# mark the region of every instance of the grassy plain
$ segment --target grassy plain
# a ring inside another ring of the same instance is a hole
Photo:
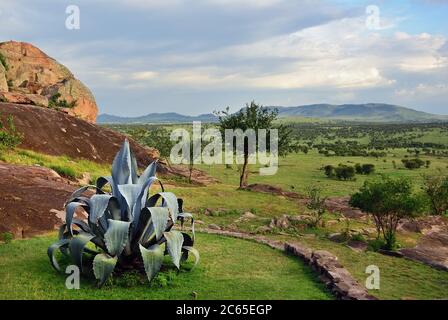
[[[198,298],[278,298],[282,299],[303,298],[329,298],[315,283],[307,268],[264,247],[250,243],[218,237],[200,235],[197,243],[202,255],[201,267],[184,277],[182,271],[173,282],[186,287],[177,294],[172,290],[148,290],[145,284],[135,290],[119,288],[114,285],[103,292],[88,287],[80,293],[61,293],[61,278],[53,273],[48,264],[44,253],[48,244],[52,242],[52,236],[14,242],[9,245],[0,245],[0,256],[11,256],[22,261],[12,270],[5,270],[12,267],[12,259],[1,260],[0,283],[8,283],[7,292],[29,291],[28,297],[33,297],[33,290],[38,293],[48,286],[63,298],[103,298],[108,297],[119,298],[132,292],[132,298],[188,298],[192,291],[199,292]],[[448,158],[444,153],[448,144],[448,133],[445,125],[430,127],[409,126],[402,128],[389,127],[380,132],[374,128],[347,130],[348,124],[340,125],[341,131],[321,123],[304,123],[315,127],[310,134],[298,138],[300,143],[327,143],[340,144],[354,140],[365,146],[372,142],[372,137],[380,136],[383,141],[406,141],[410,143],[435,143],[439,154],[426,155],[420,151],[419,158],[431,161],[429,168],[423,167],[416,170],[406,170],[400,160],[414,157],[409,147],[387,148],[385,157],[345,156],[325,156],[312,147],[308,153],[291,154],[281,159],[278,171],[275,176],[260,176],[256,165],[250,167],[249,183],[264,183],[281,187],[285,190],[305,194],[306,189],[312,185],[320,186],[324,194],[332,197],[349,196],[359,188],[366,179],[372,179],[381,174],[407,177],[415,182],[417,192],[421,188],[424,175],[448,174]],[[315,249],[324,249],[334,253],[360,283],[366,280],[365,268],[371,264],[379,265],[381,272],[381,289],[370,292],[382,299],[437,299],[448,298],[448,274],[417,262],[385,256],[374,252],[356,252],[345,244],[328,241],[327,234],[374,227],[371,222],[351,219],[347,223],[338,214],[326,213],[323,219],[334,223],[315,229],[307,228],[300,230],[272,230],[265,235],[277,239],[299,241]],[[308,214],[306,207],[298,201],[281,196],[238,190],[238,168],[235,164],[229,169],[223,165],[205,166],[196,166],[217,178],[220,183],[202,187],[171,178],[164,179],[167,189],[185,200],[185,210],[193,213],[198,221],[198,227],[211,224],[257,233],[260,227],[269,225],[271,219],[285,214],[290,215]],[[93,179],[99,176],[109,174],[110,166],[62,157],[51,157],[19,149],[1,154],[1,160],[13,163],[47,166],[71,178],[82,176],[82,172],[89,172]],[[336,166],[340,164],[373,163],[377,171],[370,176],[357,175],[354,181],[342,181],[327,178],[321,168],[330,164]],[[237,276],[239,283],[246,285],[244,277],[248,277],[251,272],[257,277],[249,294],[240,291],[238,286],[226,289],[218,282],[229,284],[232,274]],[[403,247],[413,247],[421,235],[414,233],[399,233],[398,240]],[[285,286],[268,296],[263,290],[280,278],[280,273],[274,273],[276,267],[282,270],[281,277],[286,276],[277,286]],[[246,268],[247,252],[258,252],[263,259],[251,262],[253,267]],[[25,264],[44,274],[42,283],[27,273]],[[257,218],[244,222],[238,218],[246,211],[254,213]],[[292,268],[296,268],[301,275],[292,275]],[[200,283],[210,290],[200,291]],[[52,294],[43,294],[43,298],[51,298]],[[176,126],[164,126],[170,130]],[[32,249],[26,249],[28,243]],[[285,266],[281,267],[274,260]],[[291,281],[291,288],[286,282]]]

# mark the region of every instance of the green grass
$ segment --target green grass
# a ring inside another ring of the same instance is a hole
[[[398,299],[448,299],[448,272],[444,271],[440,271],[418,262],[411,261],[406,259],[387,256],[373,252],[356,252],[345,245],[329,241],[320,237],[313,239],[303,237],[275,235],[277,236],[270,236],[278,239],[298,241],[314,249],[328,250],[338,257],[343,266],[348,269],[355,279],[362,285],[364,284],[367,276],[365,272],[366,267],[370,265],[375,265],[379,267],[380,271],[380,290],[370,290],[369,293],[381,299],[395,300]]]
[[[50,265],[46,252],[47,247],[56,239],[54,235],[37,237],[26,240],[16,240],[8,244],[0,244],[0,299],[175,299],[184,300],[193,299],[193,292],[197,293],[197,299],[332,299],[331,295],[326,291],[309,268],[296,259],[263,245],[248,241],[199,233],[195,245],[201,253],[201,261],[197,268],[192,271],[182,269],[178,274],[173,276],[173,271],[165,271],[154,286],[138,281],[130,288],[117,279],[100,290],[95,287],[92,280],[82,280],[80,290],[68,290],[65,286],[65,275],[57,273]]]
[[[324,298],[328,297],[314,281],[308,269],[298,262],[268,248],[249,242],[200,234],[197,244],[202,258],[199,268],[190,273],[182,272],[165,288],[149,288],[145,285],[139,285],[135,288],[124,288],[117,285],[98,290],[89,282],[83,281],[83,289],[77,292],[65,290],[63,276],[58,275],[50,268],[45,252],[48,245],[54,241],[48,237],[35,238],[0,246],[0,296],[23,297],[34,299],[53,298],[69,299],[104,298],[120,299],[124,296],[134,299],[190,299],[193,291],[197,292],[199,299],[211,298],[224,299],[232,298],[251,299],[274,298],[284,299],[307,298]],[[223,166],[198,166],[223,182],[205,187],[192,186],[170,178],[161,178],[167,190],[184,199],[184,209],[206,224],[231,225],[245,231],[254,231],[260,226],[268,225],[273,217],[285,214],[292,215],[306,214],[306,208],[295,201],[282,197],[253,192],[237,190],[238,178],[237,168],[227,169]],[[405,259],[393,258],[370,252],[362,253],[355,252],[344,244],[337,244],[326,239],[326,234],[345,230],[345,222],[339,222],[321,229],[308,229],[297,232],[286,232],[277,229],[274,234],[267,234],[272,238],[298,241],[316,249],[323,249],[332,252],[362,285],[366,279],[365,268],[371,264],[379,266],[381,273],[381,289],[370,292],[382,299],[433,299],[448,298],[448,273],[436,270],[428,266]],[[313,151],[308,154],[294,154],[281,159],[278,173],[273,176],[259,176],[255,166],[251,168],[250,183],[266,183],[280,186],[286,190],[304,193],[309,184],[319,184],[327,196],[347,196],[359,188],[365,180],[373,178],[358,175],[356,181],[339,181],[326,178],[320,167],[327,164],[339,164],[374,163],[378,174],[384,173],[394,176],[405,176],[415,181],[418,187],[424,174],[438,174],[438,169],[447,171],[448,159],[442,158],[421,156],[423,160],[430,159],[432,163],[430,169],[407,170],[402,167],[401,160],[406,154],[405,150],[393,150],[386,159],[351,157],[326,157]],[[66,157],[51,157],[23,150],[18,150],[3,154],[4,160],[15,163],[72,168],[77,176],[88,171],[93,177],[109,174],[110,167],[83,160],[73,160]],[[398,242],[407,247],[414,246],[420,234],[398,234]],[[372,228],[372,223],[351,219],[350,229]],[[258,217],[249,221],[235,222],[244,211],[252,211]],[[224,212],[219,214],[204,215],[205,208]],[[325,220],[336,220],[338,215],[326,214]],[[396,161],[398,167],[394,169],[392,160]],[[307,236],[316,233],[315,239]],[[240,292],[243,287],[250,291]]]
[[[66,156],[52,156],[43,154],[28,150],[20,149],[16,149],[3,152],[0,155],[0,160],[9,163],[24,165],[40,165],[52,169],[62,176],[71,179],[81,178],[83,173],[90,173],[92,182],[96,181],[97,177],[110,175],[110,166],[96,163],[91,161],[80,159],[72,159]]]
[[[396,150],[392,151],[387,157],[377,159],[373,157],[328,157],[318,154],[315,150],[311,151],[306,155],[302,153],[296,154],[291,154],[284,158],[279,158],[279,167],[277,173],[272,176],[263,176],[259,175],[257,165],[250,166],[249,183],[262,183],[280,186],[287,191],[294,191],[305,195],[307,188],[311,185],[315,185],[320,186],[324,194],[330,196],[346,196],[356,192],[366,179],[372,178],[379,174],[386,174],[395,177],[408,177],[420,185],[424,174],[439,174],[439,170],[446,171],[448,166],[448,158],[441,158],[421,155],[420,158],[425,161],[430,160],[431,164],[429,169],[423,167],[416,170],[409,170],[404,168],[401,161],[406,154],[405,150]],[[357,163],[365,164],[370,163],[374,164],[376,168],[376,173],[370,176],[356,175],[356,180],[352,181],[341,181],[327,178],[321,168],[326,165],[337,165],[341,163],[353,166]],[[235,164],[232,169],[228,169],[223,165],[215,165],[213,166],[201,165],[197,167],[202,169],[211,175],[217,178],[225,184],[237,186],[239,181],[238,170]],[[395,160],[397,168],[392,165]]]

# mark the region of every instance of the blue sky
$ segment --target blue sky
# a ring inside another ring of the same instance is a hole
[[[0,41],[13,40],[31,42],[65,65],[92,90],[102,113],[133,116],[156,112],[176,112],[195,115],[229,107],[235,110],[253,99],[262,104],[291,106],[315,103],[352,103],[381,102],[402,105],[433,113],[448,114],[448,3],[442,0],[380,1],[358,1],[220,0],[83,0],[79,1],[43,0],[0,0]],[[74,4],[80,8],[80,30],[69,30],[65,27],[66,7]],[[370,14],[365,11],[370,4],[379,8],[379,23],[375,29],[366,24]]]

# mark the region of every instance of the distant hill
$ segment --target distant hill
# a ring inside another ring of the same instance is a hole
[[[97,123],[118,124],[127,124],[150,123],[187,123],[195,121],[208,122],[214,122],[218,119],[212,114],[205,114],[197,116],[188,116],[171,112],[173,113],[152,113],[147,115],[136,117],[121,117],[107,114],[103,114],[99,115],[97,119]]]
[[[404,107],[394,105],[373,103],[366,104],[346,104],[340,105],[320,104],[308,105],[293,107],[269,106],[269,108],[277,108],[279,111],[279,116],[283,118],[309,118],[331,120],[340,120],[372,122],[413,122],[436,121],[448,121],[448,116],[438,115],[427,113]],[[188,123],[193,121],[212,122],[217,122],[216,116],[212,114],[204,114],[197,116],[188,116],[176,113],[152,113],[147,115],[138,117],[122,117],[105,114],[98,115],[97,123],[120,124],[157,123]]]
[[[412,109],[394,105],[373,103],[366,104],[346,104],[340,105],[320,104],[291,107],[278,107],[280,117],[300,117],[326,119],[342,120],[363,121],[398,122],[419,121],[444,121],[448,120],[448,116],[437,115],[423,112]]]

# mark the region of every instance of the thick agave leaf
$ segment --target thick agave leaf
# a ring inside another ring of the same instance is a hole
[[[195,258],[195,263],[192,269],[194,269],[197,265],[199,262],[200,258],[199,251],[197,249],[190,246],[183,246],[183,250],[184,249],[193,254]]]
[[[80,207],[88,207],[85,203],[77,202],[72,202],[68,204],[65,209],[66,211],[66,217],[65,221],[67,225],[69,232],[73,235],[72,223],[74,214],[77,208]]]
[[[162,237],[164,230],[165,232],[167,227],[169,216],[169,212],[167,208],[161,207],[154,207],[150,208],[147,208],[150,210],[151,214],[151,221],[153,225],[155,234],[156,234],[156,240],[158,240]]]
[[[93,269],[95,277],[99,282],[99,286],[101,287],[106,281],[112,273],[114,269],[118,259],[117,257],[111,257],[106,254],[102,253],[104,254],[99,254],[95,256],[93,263]]]
[[[97,224],[99,219],[103,216],[107,208],[108,208],[109,202],[112,197],[111,195],[107,195],[104,194],[100,195],[94,195],[90,198],[89,203],[90,210],[89,215],[89,222],[94,223],[92,224]]]
[[[91,233],[90,226],[89,228],[88,224],[81,220],[77,219],[73,219],[72,222],[72,226],[73,224],[79,227],[82,231],[87,233]],[[59,228],[59,235],[58,239],[61,240],[61,239],[65,239],[64,235],[66,235],[70,237],[71,238],[72,236],[68,233],[64,232],[67,230],[67,224],[62,224]]]
[[[180,218],[181,222],[181,226],[183,227],[185,218],[190,218],[191,220],[191,228],[193,239],[191,240],[195,241],[195,230],[194,226],[195,226],[194,222],[194,218],[192,214],[190,213],[179,213],[178,218]]]
[[[95,236],[91,234],[85,233],[80,233],[70,241],[69,246],[70,254],[74,263],[78,266],[81,271],[82,271],[82,258],[84,251],[85,247]]]
[[[71,240],[66,239],[62,239],[57,242],[53,244],[48,248],[47,253],[49,257],[50,261],[52,265],[57,271],[61,271],[60,267],[54,255],[54,251],[57,249],[66,248],[68,245],[70,241]]]
[[[146,181],[152,177],[155,177],[157,166],[157,160],[155,160],[149,165],[138,179],[138,184],[144,184],[145,182]]]
[[[141,210],[146,202],[147,195],[148,189],[157,178],[155,177],[151,177],[146,181],[142,184],[136,184],[118,185],[118,189],[125,200],[129,211],[128,216],[129,221],[135,221],[134,230],[136,230],[140,216]]]
[[[150,197],[146,202],[146,207],[154,207],[161,196],[163,200],[163,202],[162,206],[168,208],[170,212],[173,222],[177,221],[177,217],[179,213],[179,208],[177,198],[173,193],[169,192],[160,192]]]
[[[149,281],[151,281],[159,271],[162,265],[164,256],[164,250],[160,245],[156,244],[147,249],[141,245],[139,246],[142,258],[144,263],[145,271],[147,275]]]
[[[128,140],[126,139],[121,148],[115,157],[112,166],[112,177],[115,184],[119,185],[128,184],[132,184],[132,177],[131,173],[132,167],[131,154]]]
[[[167,232],[164,233],[164,236],[167,241],[167,249],[170,256],[175,266],[179,269],[180,267],[180,262],[182,254],[182,247],[184,238],[181,232],[174,230],[173,231]]]
[[[115,196],[114,189],[115,185],[113,180],[112,177],[113,176],[106,176],[104,177],[99,177],[96,182],[96,186],[97,190],[102,190],[102,189],[105,185],[109,184],[112,190],[112,192]]]
[[[138,170],[137,161],[132,151],[133,150],[130,150],[131,164],[131,179],[133,184],[137,184],[139,179],[138,174]]]
[[[129,239],[129,232],[130,222],[118,221],[116,220],[108,219],[109,225],[107,232],[105,234],[105,241],[108,251],[111,256],[119,256],[127,244]]]

